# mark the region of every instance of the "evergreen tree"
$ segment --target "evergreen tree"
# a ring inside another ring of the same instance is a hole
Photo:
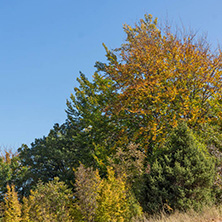
[[[173,130],[165,147],[161,151],[157,151],[156,157],[151,166],[150,172],[147,176],[146,197],[144,202],[145,208],[148,212],[154,212],[162,210],[165,206],[170,207],[167,209],[175,209],[184,210],[190,208],[199,209],[204,204],[211,204],[214,200],[212,194],[212,189],[215,177],[215,165],[214,160],[207,151],[205,147],[197,141],[192,133],[185,124],[180,124],[177,128]]]

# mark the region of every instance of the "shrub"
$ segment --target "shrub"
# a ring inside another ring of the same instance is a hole
[[[131,221],[133,217],[138,217],[142,215],[142,210],[140,206],[133,195],[131,194],[126,185],[124,178],[118,177],[116,179],[114,170],[112,168],[108,167],[107,172],[107,179],[103,179],[101,185],[100,194],[98,200],[98,206],[96,216],[96,221],[100,222],[107,221]]]
[[[88,221],[94,221],[95,216],[98,205],[97,201],[99,194],[100,187],[101,181],[98,170],[94,171],[93,170],[92,168],[85,168],[83,164],[81,164],[78,168],[75,173],[75,191],[76,189],[75,195],[76,199],[75,206],[76,211],[75,214],[75,220],[79,221],[83,220]]]
[[[40,221],[38,222],[47,221],[62,221],[67,222],[72,220],[70,215],[71,211],[72,197],[73,199],[72,190],[68,189],[64,182],[60,182],[58,178],[55,178],[54,180],[44,184],[41,182],[39,182],[35,190],[31,192],[27,204],[26,200],[24,204],[29,206],[30,207],[29,212],[25,212],[26,217],[28,213],[31,221]]]
[[[5,200],[4,213],[4,217],[3,221],[8,222],[17,222],[21,221],[21,206],[18,199],[17,192],[15,190],[15,186],[13,185],[11,186],[7,185],[7,191],[5,195],[4,202]]]
[[[142,209],[138,203],[136,199],[132,194],[128,188],[125,181],[125,177],[119,177],[115,175],[115,171],[111,167],[107,167],[107,178],[101,178],[97,170],[95,171],[91,168],[86,168],[81,164],[77,170],[75,174],[76,178],[75,188],[76,190],[75,195],[76,199],[75,208],[75,221],[94,221],[98,222],[109,221],[131,221],[133,217],[138,217],[142,215]]]
[[[114,168],[113,169],[118,177],[124,177],[126,182],[126,184],[132,191],[139,200],[144,187],[144,177],[143,177],[145,170],[145,166],[144,168],[146,155],[145,154],[139,146],[138,144],[128,143],[130,144],[125,147],[127,148],[118,148],[116,153],[110,158],[109,159],[110,166]]]

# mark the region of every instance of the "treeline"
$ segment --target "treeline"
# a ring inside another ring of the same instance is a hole
[[[175,210],[184,211],[188,209],[200,210],[205,205],[220,204],[222,196],[221,167],[222,133],[222,55],[220,51],[212,52],[206,41],[195,36],[175,33],[168,26],[158,27],[157,20],[148,14],[133,27],[125,25],[124,29],[127,36],[125,43],[119,48],[110,51],[104,44],[106,51],[107,63],[96,62],[96,71],[91,82],[81,73],[78,79],[79,87],[75,88],[75,93],[67,102],[67,120],[63,125],[55,124],[48,136],[35,140],[30,147],[24,144],[18,150],[16,154],[5,152],[0,159],[0,185],[1,221],[142,221],[145,215],[151,215],[164,211],[171,214]]]

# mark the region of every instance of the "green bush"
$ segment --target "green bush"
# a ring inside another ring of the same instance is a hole
[[[180,210],[185,210],[190,208],[199,209],[204,205],[212,203],[213,199],[212,191],[215,175],[215,165],[214,160],[206,150],[206,148],[196,140],[190,129],[182,122],[171,134],[164,148],[157,152],[156,157],[151,166],[150,172],[147,176],[146,181],[145,209],[149,212],[152,213],[166,209],[171,210],[177,209]]]

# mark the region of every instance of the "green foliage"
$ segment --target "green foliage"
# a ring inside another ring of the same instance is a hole
[[[78,80],[79,86],[74,89],[74,93],[67,102],[67,120],[63,125],[55,124],[48,136],[35,140],[30,147],[22,145],[17,156],[7,152],[0,159],[0,202],[5,197],[6,208],[5,213],[5,218],[13,218],[23,221],[131,221],[135,218],[142,215],[141,203],[147,212],[157,212],[164,208],[184,210],[191,207],[198,209],[204,204],[212,202],[214,198],[213,189],[218,197],[222,189],[222,176],[220,172],[222,164],[222,146],[221,97],[222,93],[221,70],[221,54],[214,54],[202,44],[196,43],[193,37],[189,35],[182,38],[171,33],[170,28],[166,27],[165,32],[157,27],[157,19],[153,20],[151,15],[146,15],[135,27],[123,26],[127,36],[126,42],[119,48],[111,51],[104,45],[106,51],[107,63],[96,63],[96,71],[91,82],[81,72]],[[171,130],[176,127],[181,120],[185,122],[194,130],[198,141],[186,125],[182,124],[170,134]],[[217,158],[217,176],[215,180],[215,164],[211,154]],[[21,210],[15,189],[23,203]],[[75,182],[74,195],[68,187],[72,187]],[[5,188],[7,184],[16,186],[9,187]]]
[[[71,95],[70,100],[71,101],[67,101],[67,107],[68,121],[70,122],[71,126],[77,124],[82,127],[74,138],[81,148],[82,150],[84,147],[85,154],[81,156],[79,160],[86,166],[96,166],[101,167],[100,163],[106,164],[108,155],[113,152],[112,148],[120,136],[119,131],[119,122],[118,124],[115,116],[108,116],[106,112],[110,113],[112,109],[108,110],[105,110],[108,104],[116,98],[116,92],[114,89],[113,82],[107,78],[103,78],[99,73],[95,72],[92,83],[87,79],[84,74],[80,73],[80,78],[77,79],[79,83],[79,87],[75,89],[75,95]],[[88,156],[84,155],[88,154]]]
[[[104,148],[100,151],[104,154],[100,161],[105,161],[112,151],[109,148],[119,135],[115,129],[114,119],[106,116],[103,109],[106,105],[109,99],[114,99],[115,95],[111,81],[103,78],[95,72],[94,78],[94,82],[90,83],[82,73],[78,80],[80,85],[79,88],[75,88],[75,96],[72,95],[70,101],[67,101],[67,112],[68,118],[66,122],[60,126],[57,123],[46,138],[36,139],[34,143],[31,144],[31,148],[24,144],[19,150],[19,154],[23,165],[29,168],[29,174],[26,183],[26,193],[36,186],[39,179],[40,179],[44,182],[51,180],[55,177],[59,177],[61,181],[64,181],[71,186],[70,182],[74,180],[74,175],[71,169],[78,167],[80,162],[87,166],[97,166],[98,164],[95,157],[99,152],[95,153],[96,145],[99,144]]]
[[[16,190],[18,190],[21,195],[24,193],[25,181],[25,179],[27,175],[28,167],[24,166],[21,162],[21,158],[18,154],[14,154],[10,151],[5,151],[5,154],[0,157],[0,201],[2,201],[7,190],[7,184],[10,185],[14,184]]]
[[[158,153],[155,160],[152,164],[150,173],[147,176],[147,182],[146,197],[144,203],[145,209],[149,212],[154,212],[162,210],[166,206],[170,207],[167,209],[175,209],[184,210],[190,208],[199,209],[204,204],[211,204],[213,200],[212,193],[212,189],[215,177],[215,166],[214,159],[207,153],[206,148],[197,141],[192,133],[185,124],[180,124],[178,128],[174,129],[164,149]]]
[[[210,154],[214,156],[216,160],[216,177],[214,185],[214,192],[215,190],[217,204],[218,204],[222,203],[222,170],[221,172],[222,166],[222,119],[216,123],[212,124],[206,124],[204,125],[202,130],[197,135],[201,142],[205,144]]]
[[[79,159],[81,159],[85,149],[80,149],[78,144],[75,140],[75,136],[78,130],[73,127],[71,130],[68,122],[60,126],[56,123],[53,128],[50,132],[47,137],[43,137],[42,139],[36,139],[34,143],[31,144],[31,148],[24,144],[19,150],[19,155],[22,161],[23,166],[29,167],[26,183],[26,195],[36,186],[39,180],[46,182],[50,181],[54,179],[54,177],[58,177],[67,184],[71,186],[70,183],[74,178],[73,172],[72,168],[79,165]]]

